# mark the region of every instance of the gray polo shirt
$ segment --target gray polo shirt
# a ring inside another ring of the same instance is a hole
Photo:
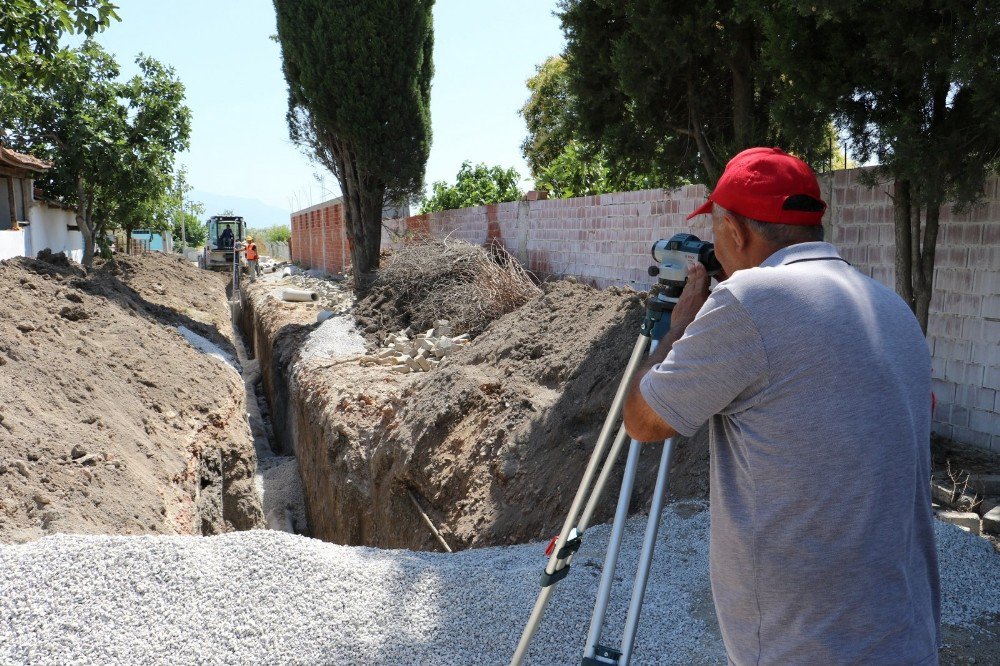
[[[650,406],[681,434],[690,435],[710,419],[711,475],[711,525],[710,568],[715,604],[729,658],[734,664],[936,664],[939,629],[939,591],[930,495],[931,364],[926,342],[913,315],[897,294],[849,266],[828,243],[804,243],[781,249],[756,268],[739,271],[716,288],[668,357],[641,381],[641,392]]]

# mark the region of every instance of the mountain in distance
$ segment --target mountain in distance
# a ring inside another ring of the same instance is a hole
[[[288,226],[290,222],[290,211],[284,208],[273,206],[253,198],[214,194],[198,190],[193,190],[188,195],[189,199],[204,204],[206,212],[201,216],[205,222],[211,216],[221,214],[225,211],[230,210],[236,215],[244,217],[248,227],[257,229],[280,225]]]

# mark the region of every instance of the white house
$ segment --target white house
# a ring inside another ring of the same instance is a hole
[[[76,224],[75,210],[67,206],[34,198],[33,179],[35,175],[46,172],[52,165],[44,160],[14,151],[0,144],[0,260],[21,256],[35,257],[42,249],[49,249],[53,252],[65,252],[67,256],[78,262],[82,260],[84,243],[82,234]]]

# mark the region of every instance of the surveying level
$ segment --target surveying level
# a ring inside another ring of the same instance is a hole
[[[649,275],[659,279],[648,296],[646,312],[639,335],[560,534],[553,539],[546,551],[549,561],[541,577],[541,590],[511,661],[512,666],[522,664],[556,583],[568,575],[573,556],[578,550],[614,465],[628,436],[623,424],[619,428],[609,451],[611,434],[620,417],[626,394],[648,348],[655,349],[660,338],[669,328],[670,314],[686,283],[688,270],[695,262],[701,262],[712,277],[722,269],[715,256],[713,245],[690,234],[677,234],[669,239],[656,240],[651,253],[657,265],[649,267]],[[644,595],[652,562],[660,516],[667,497],[667,481],[674,441],[670,438],[664,442],[642,547],[621,643],[617,649],[599,643],[609,603],[642,443],[631,439],[616,510],[591,622],[581,662],[582,666],[628,665],[632,654]]]

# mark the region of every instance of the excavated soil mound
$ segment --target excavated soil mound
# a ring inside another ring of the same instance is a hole
[[[60,255],[45,255],[42,260],[20,259],[0,262],[0,283],[5,284],[0,326],[0,541],[25,541],[55,532],[114,534],[159,533],[215,533],[263,525],[259,502],[253,489],[253,448],[245,417],[245,394],[237,372],[190,346],[175,327],[183,326],[225,349],[232,350],[224,277],[197,269],[179,258],[149,254],[99,264],[89,275]]]
[[[516,543],[553,536],[564,520],[638,335],[644,310],[640,295],[630,290],[598,290],[570,282],[547,283],[541,296],[496,321],[470,345],[451,356],[432,372],[403,375],[347,364],[333,365],[313,375],[301,369],[297,381],[304,402],[299,408],[300,455],[315,536],[343,543],[426,549],[440,549],[412,505],[419,503],[453,548]],[[671,495],[677,497],[707,497],[708,449],[702,436],[680,443],[671,478]],[[636,511],[647,509],[661,447],[646,446],[631,508]],[[595,520],[608,520],[613,513],[625,457],[623,453]],[[307,482],[313,467],[324,470],[322,483]]]

